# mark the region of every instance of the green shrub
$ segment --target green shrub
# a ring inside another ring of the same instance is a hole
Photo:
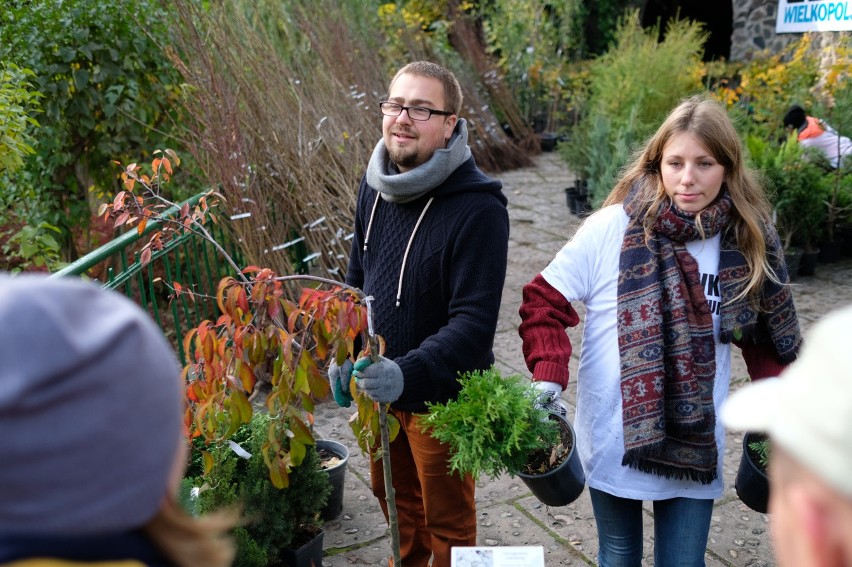
[[[298,547],[321,528],[320,512],[332,490],[327,473],[321,468],[319,454],[314,450],[308,450],[302,464],[292,469],[289,478],[289,488],[277,489],[270,480],[265,454],[268,449],[269,419],[266,415],[255,412],[249,425],[242,428],[235,437],[247,439],[242,447],[252,454],[248,459],[241,458],[226,444],[212,448],[211,452],[215,465],[207,476],[191,478],[193,485],[202,484],[197,499],[186,498],[189,482],[182,489],[182,498],[188,510],[196,514],[203,514],[225,507],[240,505],[247,522],[246,526],[235,529],[234,536],[237,547],[236,567],[262,567],[273,564],[283,550]]]
[[[577,175],[588,180],[593,201],[599,202],[607,195],[620,171],[635,150],[660,124],[681,99],[702,89],[703,68],[701,60],[706,35],[698,24],[686,21],[674,21],[668,24],[664,42],[658,42],[658,28],[645,29],[641,28],[637,11],[632,11],[622,20],[617,30],[615,43],[610,50],[591,64],[589,71],[589,84],[586,104],[579,123],[570,133],[568,141],[560,145],[562,156]]]
[[[806,251],[811,251],[824,233],[827,210],[826,204],[829,194],[832,175],[824,156],[818,150],[803,147],[797,142],[795,134],[791,134],[779,147],[759,136],[749,135],[746,139],[746,145],[753,165],[759,170],[768,186],[770,197],[777,215],[777,226],[785,250],[795,244],[801,244]]]
[[[467,372],[459,378],[462,388],[458,398],[444,404],[431,404],[423,424],[433,437],[450,445],[452,454],[449,465],[452,471],[477,477],[484,473],[494,478],[505,472],[515,474],[523,470],[531,453],[537,450],[556,446],[560,440],[556,422],[547,419],[548,412],[534,407],[537,392],[529,381],[518,375],[503,377],[495,367],[484,371]]]

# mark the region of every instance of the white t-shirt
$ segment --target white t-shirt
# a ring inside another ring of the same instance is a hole
[[[624,452],[620,384],[620,358],[617,340],[617,288],[620,253],[628,218],[620,204],[603,209],[590,216],[542,273],[545,280],[571,302],[583,302],[586,308],[577,384],[577,407],[574,425],[577,437],[577,448],[589,486],[619,497],[643,500],[657,500],[678,497],[713,499],[720,497],[723,489],[722,468],[725,436],[722,422],[717,418],[715,432],[718,454],[717,479],[706,485],[688,480],[669,479],[621,465]],[[716,373],[714,389],[714,405],[717,412],[728,391],[730,379],[730,345],[719,343],[720,304],[721,298],[718,282],[720,238],[717,234],[714,238],[686,243],[687,250],[697,259],[708,302],[711,308],[716,344]]]
[[[839,134],[829,126],[822,124],[825,129],[823,134],[811,138],[807,138],[799,141],[802,146],[818,148],[824,153],[833,167],[838,168],[843,160],[845,160],[847,155],[852,155],[852,140]]]

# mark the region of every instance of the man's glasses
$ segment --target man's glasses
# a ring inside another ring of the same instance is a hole
[[[455,113],[416,106],[404,106],[397,103],[387,101],[383,101],[379,103],[382,114],[389,116],[399,116],[404,110],[408,112],[408,116],[413,120],[420,121],[425,121],[430,119],[431,115],[451,116]]]

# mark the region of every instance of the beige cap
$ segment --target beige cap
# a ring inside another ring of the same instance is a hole
[[[722,407],[721,420],[730,429],[768,433],[772,440],[838,491],[852,497],[852,305],[825,316],[817,323],[807,337],[797,360],[784,370],[780,377],[756,381],[733,393]]]

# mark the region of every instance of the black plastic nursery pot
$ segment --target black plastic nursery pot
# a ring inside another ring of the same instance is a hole
[[[820,252],[819,248],[808,252],[803,252],[801,256],[797,273],[801,276],[811,276],[815,275],[818,259]]]
[[[576,210],[576,206],[575,202],[577,194],[577,191],[575,187],[569,187],[565,189],[566,199],[566,203],[569,210],[572,213]]]
[[[321,518],[325,521],[331,521],[338,517],[342,510],[343,502],[345,473],[349,455],[349,451],[347,447],[341,443],[330,440],[316,440],[316,448],[320,453],[322,458],[323,452],[333,453],[339,459],[338,463],[325,469],[327,473],[332,489],[327,501],[320,514]]]
[[[585,484],[585,477],[576,448],[574,429],[570,423],[564,418],[551,414],[549,418],[560,421],[560,428],[570,436],[571,447],[568,456],[556,469],[540,474],[533,475],[521,472],[517,474],[535,496],[543,503],[549,506],[564,506],[574,501],[582,494]],[[563,443],[566,435],[563,432]]]
[[[743,451],[735,482],[735,489],[739,499],[751,509],[761,513],[767,513],[769,496],[769,480],[767,474],[753,458],[748,445],[753,442],[765,439],[762,434],[752,433],[746,433],[743,440]]]
[[[288,550],[284,550],[279,558],[280,564],[286,567],[314,567],[322,565],[323,549],[324,531],[320,530],[314,537],[296,549]]]

